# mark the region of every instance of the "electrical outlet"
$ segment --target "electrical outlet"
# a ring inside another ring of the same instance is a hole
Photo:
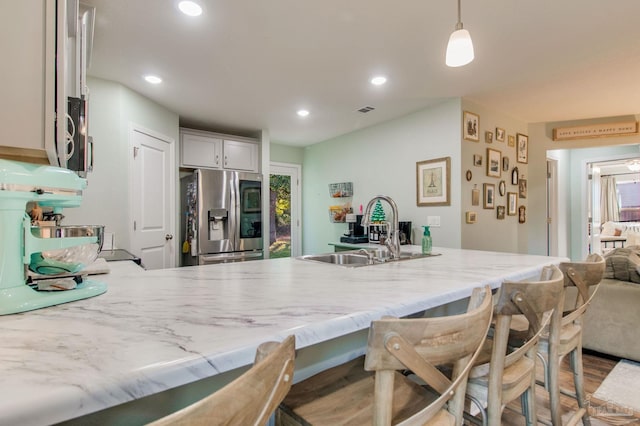
[[[427,219],[427,225],[433,227],[440,227],[440,216],[428,216]]]

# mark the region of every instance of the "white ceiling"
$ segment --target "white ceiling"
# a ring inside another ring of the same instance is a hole
[[[302,147],[416,111],[450,97],[464,97],[527,122],[541,122],[640,114],[640,0],[466,0],[462,2],[462,21],[474,41],[476,60],[462,68],[449,68],[444,65],[446,42],[456,23],[456,0],[202,0],[204,15],[193,19],[177,12],[176,0],[82,0],[96,7],[96,26],[90,75],[117,81],[179,114],[181,125],[251,135],[265,128],[273,141]],[[378,73],[388,76],[388,84],[374,88],[367,80]],[[141,78],[149,73],[160,75],[165,82],[153,87]],[[303,120],[294,113],[301,107],[312,113]],[[366,105],[376,109],[366,114],[355,111]]]

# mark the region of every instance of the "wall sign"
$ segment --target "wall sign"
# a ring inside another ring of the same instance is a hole
[[[605,137],[633,135],[638,133],[638,122],[634,121],[629,122],[596,124],[592,125],[570,127],[558,128],[554,128],[552,137],[554,141],[579,139]]]

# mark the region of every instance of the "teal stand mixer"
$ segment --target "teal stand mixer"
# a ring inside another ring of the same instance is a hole
[[[90,280],[82,275],[82,269],[95,260],[101,248],[104,226],[32,226],[30,216],[26,213],[27,204],[35,203],[60,215],[64,208],[80,206],[82,194],[88,183],[70,170],[55,167],[24,163],[0,159],[0,315],[24,312],[96,296],[105,292],[107,288],[105,283]]]

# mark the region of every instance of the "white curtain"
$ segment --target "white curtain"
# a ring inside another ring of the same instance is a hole
[[[604,223],[608,221],[619,221],[619,208],[616,190],[616,182],[615,177],[609,176],[603,176],[601,179],[601,195],[600,200],[601,218],[601,222]]]

